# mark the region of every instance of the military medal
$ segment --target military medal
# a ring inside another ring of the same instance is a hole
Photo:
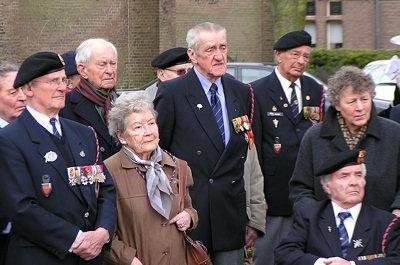
[[[275,119],[274,118],[273,123],[275,128],[277,128],[279,123],[279,120]]]
[[[50,180],[50,176],[46,174],[42,176],[42,181],[41,188],[42,192],[45,197],[49,197],[50,194],[52,190],[52,186]]]
[[[199,104],[196,105],[196,106],[199,110],[203,108],[203,105],[199,103]]]
[[[310,106],[304,106],[303,108],[303,112],[304,118],[310,120],[313,124],[317,123],[320,119],[320,107]]]
[[[247,115],[243,115],[243,116],[232,119],[232,123],[235,131],[237,133],[243,132],[251,130],[251,128]]]
[[[273,146],[274,152],[277,154],[279,154],[282,146],[281,145],[279,141],[279,137],[275,137],[275,142]]]
[[[45,159],[45,163],[49,162],[53,162],[57,159],[57,155],[54,151],[50,151],[46,153],[44,157]]]
[[[94,164],[96,165],[81,166],[71,167],[67,168],[68,179],[71,186],[80,185],[85,185],[101,183],[105,182],[106,177],[104,173],[103,166],[104,165],[100,165]]]

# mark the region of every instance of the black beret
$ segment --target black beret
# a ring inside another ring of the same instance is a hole
[[[176,47],[165,51],[160,54],[151,61],[151,65],[154,67],[164,69],[179,64],[188,63],[190,62],[189,58],[187,54],[187,48],[180,47]]]
[[[274,50],[283,51],[302,46],[311,46],[311,35],[305,31],[303,30],[301,31],[293,31],[288,33],[284,35],[275,43],[273,48]]]
[[[62,58],[64,59],[65,65],[65,70],[67,78],[69,76],[70,76],[78,74],[76,62],[75,60],[76,52],[75,50],[72,50],[62,54]]]
[[[40,52],[32,55],[25,59],[22,63],[20,67],[13,85],[15,89],[16,88],[20,87],[28,83],[34,79],[44,75],[64,69],[65,64],[61,56],[55,53],[51,52]]]
[[[331,174],[344,167],[349,165],[353,165],[360,164],[364,163],[366,152],[365,150],[356,149],[354,150],[350,150],[339,153],[327,158],[316,170],[315,176],[321,176]]]

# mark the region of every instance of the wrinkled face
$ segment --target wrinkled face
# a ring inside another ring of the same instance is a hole
[[[64,69],[56,72],[52,73],[36,78],[26,85],[22,86],[27,97],[28,105],[32,107],[36,110],[45,115],[49,117],[54,117],[65,105],[65,95],[67,91],[66,85],[67,83],[66,75]]]
[[[146,111],[138,113],[132,113],[126,117],[125,121],[126,129],[124,133],[118,136],[120,140],[124,139],[126,141],[126,145],[137,155],[142,159],[147,160],[149,159],[153,151],[157,148],[159,140],[159,136],[158,127],[156,123],[156,120],[153,114],[150,110],[146,110]]]
[[[311,47],[307,46],[301,46],[285,51],[275,51],[275,58],[278,65],[278,70],[283,77],[292,82],[298,79],[305,71],[308,65],[310,58],[311,51]]]
[[[158,69],[157,72],[157,76],[162,82],[176,78],[185,74],[192,69],[193,65],[190,63],[184,63],[186,64],[182,64],[171,66],[165,69]]]
[[[367,124],[370,118],[372,105],[372,98],[369,92],[355,93],[352,87],[348,87],[341,92],[338,103],[335,107],[336,110],[340,112],[350,130],[354,132],[358,130],[363,126]]]
[[[338,204],[341,207],[345,209],[349,209],[362,201],[364,197],[364,192],[366,183],[365,178],[362,173],[362,165],[351,165],[342,168],[332,174],[332,178],[328,181],[323,184],[323,187],[326,193],[330,196],[331,200]]]
[[[4,119],[5,121],[10,122],[19,116],[25,108],[26,104],[26,96],[21,88],[16,89],[12,86],[15,79],[17,72],[15,71],[13,72],[8,72],[4,77],[0,79],[0,118]]]
[[[226,38],[224,32],[210,32],[204,31],[200,33],[200,42],[197,50],[190,48],[188,49],[188,53],[192,63],[194,64],[197,70],[211,82],[213,82],[220,77],[225,74],[227,67],[227,43]]]
[[[89,59],[86,63],[77,65],[78,73],[84,78],[89,80],[93,84],[101,89],[108,90],[112,89],[116,86],[117,78],[117,56],[114,51],[112,47],[108,45],[99,45],[92,49],[91,55]]]

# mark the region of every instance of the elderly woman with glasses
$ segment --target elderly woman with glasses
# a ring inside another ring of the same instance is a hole
[[[182,177],[178,172],[179,159],[164,151],[158,146],[159,134],[156,122],[156,113],[145,91],[121,95],[115,102],[109,114],[109,128],[110,134],[116,137],[123,146],[120,151],[105,161],[106,166],[113,177],[117,192],[118,222],[116,232],[113,238],[111,250],[106,258],[107,264],[158,265],[186,265],[186,252],[183,231],[196,227],[198,221],[197,212],[192,206],[188,190],[184,202],[184,209],[180,211],[179,202],[178,177]],[[190,170],[187,166],[187,187],[193,185],[193,181]]]
[[[321,123],[310,128],[302,140],[294,172],[290,184],[290,198],[294,203],[294,209],[305,206],[312,201],[321,200],[325,197],[318,177],[316,177],[315,170],[329,156],[348,150],[359,148],[366,150],[365,164],[368,170],[366,178],[368,184],[366,188],[364,201],[368,204],[384,210],[390,211],[399,216],[400,202],[400,125],[389,120],[377,116],[372,100],[375,95],[375,86],[370,76],[363,73],[360,69],[350,66],[344,66],[328,80],[328,94],[331,104],[325,115],[325,120]]]

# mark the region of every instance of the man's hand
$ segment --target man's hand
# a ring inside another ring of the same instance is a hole
[[[255,242],[258,237],[258,233],[257,230],[249,226],[247,226],[246,229],[246,235],[245,246],[247,247],[251,247],[253,246]]]
[[[400,217],[400,209],[395,209],[391,212],[398,217]]]
[[[135,257],[131,263],[131,265],[143,265],[139,259]]]
[[[338,257],[331,257],[333,258],[329,258],[324,261],[325,264],[328,265],[351,265],[350,261],[348,261],[342,258]]]
[[[76,239],[72,246],[72,252],[79,256],[83,259],[90,260],[98,256],[100,253],[104,244],[109,240],[109,234],[107,230],[103,228],[99,228],[94,231],[90,231],[84,232]]]

